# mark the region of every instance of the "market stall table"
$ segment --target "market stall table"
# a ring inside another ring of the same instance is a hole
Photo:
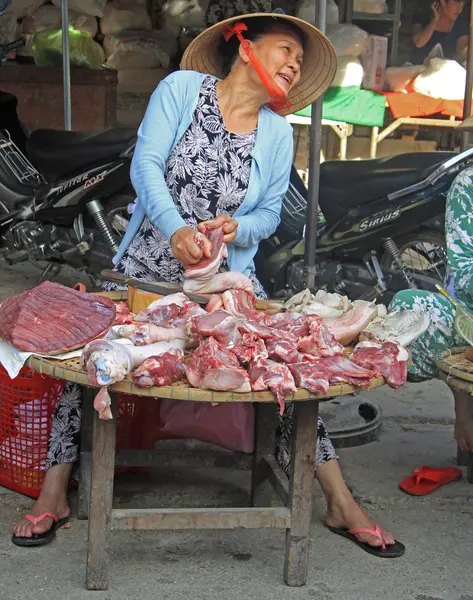
[[[440,370],[440,378],[444,381],[454,390],[464,391],[469,393],[472,397],[471,401],[473,402],[473,362],[466,358],[465,353],[468,347],[453,348],[443,352],[436,361],[437,365]],[[468,481],[473,484],[473,452],[469,452],[467,463],[468,468],[467,477]]]
[[[109,582],[109,538],[111,530],[161,530],[259,528],[286,528],[286,545],[284,579],[288,586],[303,586],[307,580],[310,526],[312,511],[318,412],[319,401],[356,392],[353,386],[345,384],[332,385],[326,397],[315,397],[305,390],[300,390],[287,400],[295,400],[291,472],[289,480],[274,459],[277,405],[271,392],[236,393],[230,392],[215,392],[192,388],[182,381],[170,387],[138,388],[128,379],[109,388],[112,398],[112,410],[116,410],[116,393],[122,393],[148,397],[171,398],[196,402],[252,402],[256,404],[256,422],[255,451],[252,458],[251,508],[149,509],[112,510],[114,468],[116,463],[115,443],[116,439],[116,420],[100,420],[96,411],[92,408],[95,391],[90,385],[87,372],[82,369],[79,357],[60,362],[51,358],[30,357],[27,364],[33,370],[62,380],[71,381],[84,386],[83,416],[81,450],[80,513],[87,512],[83,505],[88,503],[90,494],[86,585],[89,590],[106,590]],[[119,464],[129,466],[155,466],[164,464],[160,451],[131,451],[120,451]],[[230,466],[229,458],[236,458],[240,463],[251,456],[206,452],[203,458],[207,466]],[[264,485],[267,480],[282,501],[283,507],[269,508],[269,499]],[[370,389],[383,385],[385,379],[378,377],[371,380]],[[91,432],[87,424],[89,418],[94,421]],[[91,463],[91,476],[89,486],[87,479]],[[188,461],[195,461],[196,457],[194,451]]]

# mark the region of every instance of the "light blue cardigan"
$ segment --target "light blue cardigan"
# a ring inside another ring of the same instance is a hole
[[[165,182],[165,166],[169,156],[192,122],[202,83],[206,75],[191,71],[177,71],[163,80],[153,94],[138,133],[138,139],[131,167],[131,179],[138,199],[126,233],[113,262],[117,264],[139,229],[146,214],[168,239],[180,228],[186,225],[174,203]],[[249,274],[254,268],[253,259],[260,241],[269,237],[276,229],[280,221],[282,199],[288,188],[293,152],[293,141],[292,128],[289,123],[266,107],[260,109],[255,145],[252,152],[252,164],[249,184],[246,197],[233,216],[238,222],[237,237],[228,247],[228,263],[230,270]]]

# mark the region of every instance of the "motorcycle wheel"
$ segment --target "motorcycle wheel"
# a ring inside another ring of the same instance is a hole
[[[126,231],[131,216],[128,212],[128,206],[135,198],[126,194],[121,194],[114,197],[105,204],[105,215],[114,232],[115,237],[120,238],[116,240],[119,243]]]
[[[446,240],[442,231],[423,229],[416,232],[399,237],[395,241],[407,270],[419,289],[424,289],[437,292],[435,284],[443,285],[447,264]],[[393,256],[386,252],[381,257],[381,266],[388,269],[395,269]]]

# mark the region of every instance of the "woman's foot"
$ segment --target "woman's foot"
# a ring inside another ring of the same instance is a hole
[[[457,442],[459,450],[463,452],[473,452],[473,399],[468,392],[457,390],[453,390],[455,401],[455,412],[456,416],[454,432],[454,437]]]
[[[328,526],[340,528],[348,530],[362,528],[374,530],[376,524],[371,520],[357,503],[347,488],[344,494],[332,499],[328,502],[327,513],[324,523]],[[387,532],[380,528],[381,532],[382,540],[373,535],[365,533],[356,534],[356,537],[359,541],[375,547],[382,546],[383,542],[387,546],[394,544],[395,541],[391,533]]]
[[[48,469],[45,476],[39,497],[32,507],[30,513],[33,517],[37,517],[45,513],[51,513],[57,516],[59,520],[69,517],[70,513],[67,497],[68,486],[73,465],[72,463],[56,464]],[[17,537],[30,538],[34,536],[43,534],[51,529],[54,523],[52,518],[46,517],[35,525],[25,518],[13,526],[13,532]]]
[[[42,491],[39,497],[29,512],[32,516],[37,517],[45,513],[51,513],[56,514],[59,520],[69,517],[70,513],[70,509],[68,503],[66,494],[54,495]],[[34,535],[40,535],[45,533],[50,530],[54,523],[53,518],[47,517],[35,525],[30,521],[23,519],[14,525],[13,532],[17,537],[30,538]]]

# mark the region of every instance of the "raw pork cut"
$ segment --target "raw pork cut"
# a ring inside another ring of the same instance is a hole
[[[323,368],[328,375],[330,384],[342,383],[346,383],[367,389],[369,387],[371,378],[376,376],[376,372],[361,367],[350,360],[342,356],[331,356],[318,359],[314,362]]]
[[[133,322],[135,315],[129,310],[128,305],[124,302],[121,301],[116,304],[116,313],[115,320],[113,325],[120,325],[129,324]]]
[[[249,368],[249,373],[251,382],[251,386],[254,391],[262,391],[269,390],[273,392],[276,397],[280,407],[280,414],[284,414],[285,402],[285,397],[296,392],[297,390],[293,377],[289,369],[286,365],[264,358],[258,358],[251,361]]]
[[[329,375],[327,367],[317,362],[301,362],[303,363],[290,364],[289,368],[294,378],[296,385],[300,388],[306,389],[312,393],[326,395],[329,388]]]
[[[90,342],[84,349],[82,356],[82,365],[88,370],[90,384],[104,386],[111,385],[123,380],[131,371],[139,366],[148,358],[179,349],[184,350],[184,340],[174,340],[170,342],[160,342],[140,347],[135,346],[128,340],[118,340],[110,341],[101,339]]]
[[[374,303],[363,301],[355,301],[353,308],[347,311],[342,317],[334,319],[325,319],[325,323],[330,332],[334,335],[335,339],[343,345],[347,345],[356,339],[364,328],[365,329],[372,320],[377,317],[378,309]]]
[[[237,329],[238,321],[226,311],[221,310],[210,313],[206,313],[200,316],[192,317],[185,327],[185,333],[190,342],[198,343],[202,338],[211,336],[224,345],[228,347],[232,347],[241,339],[241,335]]]
[[[185,339],[184,328],[182,327],[163,327],[155,325],[152,323],[135,323],[137,322],[120,327],[118,333],[121,337],[131,340],[135,346],[141,346],[158,342],[168,342],[175,339]]]
[[[232,289],[225,291],[222,295],[222,302],[225,310],[237,318],[247,318],[258,319],[262,316],[256,309],[256,297],[251,293],[242,289]]]
[[[297,363],[299,360],[299,354],[297,344],[291,340],[274,338],[266,341],[267,350],[270,358],[279,362],[290,363]]]
[[[407,378],[408,360],[409,356],[407,350],[401,346],[397,342],[389,341],[365,341],[358,343],[350,357],[353,362],[361,366],[374,371],[379,375],[383,376],[390,387],[396,389],[404,384]]]
[[[227,257],[227,252],[226,245],[223,240],[224,236],[223,226],[215,229],[207,229],[203,234],[210,242],[212,246],[210,257],[204,257],[195,265],[189,266],[185,271],[185,275],[186,279],[206,279],[217,272],[223,259]],[[199,232],[195,237],[196,242],[202,249],[203,245],[199,242],[203,235]]]
[[[202,341],[198,348],[194,352],[192,358],[186,366],[186,375],[189,382],[193,387],[218,391],[250,392],[251,390],[248,374],[239,364],[237,357],[228,349],[211,336]]]
[[[223,226],[212,230],[207,229],[205,233],[212,245],[211,254],[209,258],[203,257],[198,264],[187,268],[184,274],[185,278],[183,286],[184,292],[206,294],[210,295],[215,294],[222,293],[230,289],[239,289],[254,293],[253,285],[250,279],[241,273],[235,272],[226,272],[218,273],[221,263],[227,256],[226,244],[222,241],[224,237]],[[199,243],[199,233],[196,237],[196,242]]]
[[[178,318],[182,312],[182,307],[175,303],[153,306],[153,302],[148,308],[138,313],[135,318],[135,322],[144,322],[151,323],[160,327],[169,327],[171,322]]]
[[[232,351],[237,357],[241,364],[248,364],[252,359],[261,358],[268,358],[268,352],[264,341],[258,337],[252,334],[244,333],[241,340],[231,349]]]
[[[320,357],[342,355],[344,352],[344,348],[334,337],[330,331],[326,327],[322,318],[315,315],[308,315],[307,318],[309,322],[309,335],[299,338],[298,349],[303,353],[309,354],[315,357]]]
[[[22,351],[53,355],[79,348],[108,331],[115,319],[115,305],[111,299],[93,294],[81,292],[50,281],[45,281],[36,287],[17,296],[6,298],[0,306],[0,338],[11,343],[15,347]]]
[[[265,315],[264,322],[265,325],[290,333],[299,338],[309,335],[309,331],[310,319],[303,315],[292,312],[287,313],[279,313],[272,315]]]
[[[181,349],[171,352],[166,352],[161,355],[148,358],[131,374],[132,380],[138,387],[169,386],[183,378],[185,374],[184,353]]]

